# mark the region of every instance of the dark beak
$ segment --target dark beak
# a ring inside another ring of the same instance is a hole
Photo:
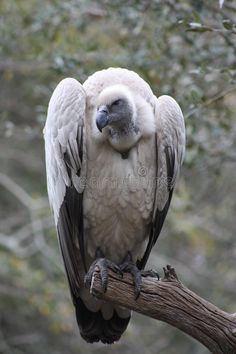
[[[106,106],[104,105],[102,106],[101,106],[97,112],[96,117],[96,123],[97,127],[101,133],[104,127],[108,125],[108,110]]]

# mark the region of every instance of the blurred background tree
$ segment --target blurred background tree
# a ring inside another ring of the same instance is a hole
[[[1,217],[0,240],[0,353],[8,354],[77,353],[131,353],[183,353],[203,354],[208,352],[202,345],[167,325],[135,314],[126,333],[120,342],[111,347],[100,345],[88,345],[80,339],[73,312],[46,193],[43,138],[42,134],[49,98],[57,83],[64,77],[71,76],[82,82],[95,71],[111,66],[120,66],[134,70],[149,82],[156,95],[170,94],[180,103],[186,119],[187,133],[187,151],[184,165],[176,193],[161,236],[150,259],[149,266],[160,270],[167,262],[176,267],[182,281],[199,294],[229,312],[235,312],[236,282],[235,262],[236,258],[235,227],[236,199],[235,185],[236,175],[236,26],[235,21],[236,1],[219,2],[159,0],[126,1],[46,0],[1,0],[0,5],[0,167],[0,209]]]

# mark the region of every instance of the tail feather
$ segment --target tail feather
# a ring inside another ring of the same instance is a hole
[[[75,306],[76,308],[76,317],[82,338],[91,343],[100,341],[105,344],[111,344],[119,340],[121,336],[126,329],[130,320],[130,316],[126,318],[120,318],[117,313],[114,309],[113,316],[108,320],[104,320],[101,310],[94,312],[87,309],[81,298],[77,298]]]

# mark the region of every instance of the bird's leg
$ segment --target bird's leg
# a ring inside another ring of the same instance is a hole
[[[120,266],[120,268],[123,272],[127,272],[131,274],[133,276],[135,289],[134,290],[136,299],[139,297],[142,285],[142,276],[145,277],[154,277],[159,279],[159,274],[156,272],[152,270],[140,270],[137,266],[132,260],[132,256],[130,252],[128,252],[126,257],[123,262]]]
[[[121,275],[122,277],[122,272],[119,266],[104,257],[104,255],[100,248],[97,248],[95,256],[95,260],[91,265],[84,279],[85,287],[90,288],[94,271],[95,271],[97,267],[99,269],[102,283],[102,287],[104,291],[105,292],[106,292],[108,284],[108,267],[116,273]]]
[[[142,285],[142,274],[140,270],[139,270],[137,266],[132,260],[132,256],[130,252],[128,251],[127,255],[124,260],[122,264],[120,264],[120,268],[125,274],[125,272],[130,273],[133,277],[134,282],[134,286],[135,298],[137,299],[139,297]]]

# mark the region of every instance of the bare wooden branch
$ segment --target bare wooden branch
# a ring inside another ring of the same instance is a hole
[[[209,302],[195,294],[183,285],[178,279],[174,269],[169,265],[164,270],[164,278],[159,280],[152,277],[142,277],[143,282],[141,294],[137,300],[135,300],[133,281],[131,274],[124,274],[123,278],[109,269],[109,277],[108,288],[105,294],[103,291],[99,271],[94,272],[91,290],[92,294],[101,299],[112,302],[158,320],[168,323],[193,337],[207,347],[212,353],[219,354],[236,354],[236,319],[235,315],[224,312]]]

